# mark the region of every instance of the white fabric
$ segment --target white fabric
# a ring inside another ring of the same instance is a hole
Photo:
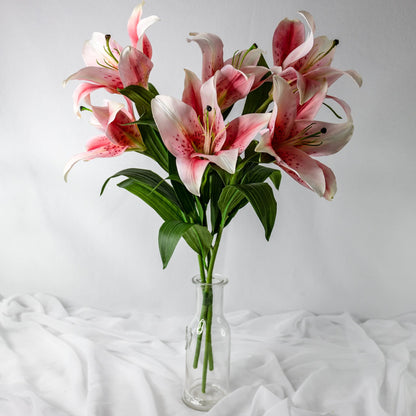
[[[38,294],[9,297],[0,301],[0,416],[185,416],[202,414],[186,407],[181,400],[184,358],[184,329],[189,317],[160,317],[155,315],[134,313],[118,315],[85,308],[67,308],[55,297]],[[206,414],[215,416],[416,416],[416,313],[388,320],[369,320],[361,324],[347,314],[318,316],[302,311],[274,315],[260,316],[252,312],[242,311],[226,315],[232,327],[232,392]]]

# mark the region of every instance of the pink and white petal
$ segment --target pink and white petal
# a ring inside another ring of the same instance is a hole
[[[203,115],[201,99],[200,91],[202,83],[199,79],[196,74],[189,70],[185,69],[185,76],[184,89],[182,97],[182,101],[191,106],[195,110],[197,114],[200,118],[202,120]]]
[[[287,18],[279,23],[274,32],[272,43],[273,60],[274,66],[283,66],[283,63],[288,55],[299,46],[302,45],[305,39],[305,29],[303,24],[298,20],[291,20]]]
[[[144,143],[138,127],[136,124],[128,124],[132,122],[132,121],[127,114],[123,111],[118,111],[113,121],[109,123],[105,132],[110,141],[115,144],[119,146],[126,146],[130,148],[133,148],[139,151],[144,151],[145,149]]]
[[[273,134],[273,130],[266,129],[260,132],[261,136],[258,144],[255,149],[256,152],[260,153],[264,153],[268,154],[273,157],[277,160],[280,160],[280,158],[272,146]]]
[[[314,29],[315,25],[311,14],[307,12],[303,11],[299,13],[305,18],[306,25],[303,30],[308,32],[304,34],[304,42],[291,51],[286,57],[282,63],[282,67],[284,68],[294,64],[297,61],[306,55],[310,51],[313,46],[314,40]]]
[[[254,81],[251,90],[255,90],[257,88],[265,82],[271,82],[272,80],[272,75],[270,69],[266,67],[258,66],[246,66],[242,68],[241,69],[241,70],[247,77],[254,76]]]
[[[307,76],[303,76],[303,75],[299,73],[297,85],[299,93],[299,101],[301,105],[312,99],[313,96],[320,93],[323,90],[327,90],[328,83],[325,78],[318,79],[314,79]]]
[[[238,155],[238,149],[229,149],[227,150],[220,151],[212,155],[199,154],[197,155],[206,159],[215,164],[232,175],[235,171]]]
[[[109,141],[107,137],[102,136],[91,139],[87,145],[87,151],[76,155],[71,158],[68,162],[64,168],[64,179],[66,182],[69,172],[76,163],[81,160],[88,161],[97,158],[113,157],[122,154],[128,147],[122,147],[115,145]]]
[[[243,72],[230,65],[226,65],[215,73],[216,83],[217,99],[219,107],[223,110],[227,109],[237,101],[246,97],[251,90],[254,82],[254,76],[247,77]]]
[[[323,102],[326,97],[328,86],[326,82],[321,82],[321,88],[315,92],[315,93],[309,100],[302,104],[302,101],[300,101],[300,105],[298,107],[297,115],[297,119],[306,119],[313,120],[321,107]]]
[[[258,114],[247,114],[234,119],[227,125],[226,135],[226,140],[223,146],[223,149],[237,149],[240,155],[260,131],[266,127],[271,117],[271,113],[260,113]]]
[[[155,121],[164,143],[168,150],[177,158],[185,158],[194,152],[194,145],[196,149],[203,149],[204,143],[204,133],[196,112],[192,107],[175,98],[158,94],[151,102],[152,113]]]
[[[324,174],[326,187],[325,190],[323,197],[328,200],[332,200],[334,197],[337,190],[337,185],[335,176],[333,172],[330,168],[323,164],[318,161],[316,161],[319,166]]]
[[[200,196],[200,188],[204,172],[209,162],[209,161],[196,156],[194,157],[177,157],[176,161],[178,173],[183,183],[188,190],[190,192],[195,195]]]
[[[302,120],[296,121],[295,131],[300,131],[308,125],[313,125],[308,131],[308,135],[316,133],[319,135],[309,141],[310,145],[305,144],[299,147],[302,150],[309,155],[320,156],[330,155],[336,153],[344,147],[348,143],[352,136],[354,128],[350,108],[346,102],[335,97],[328,97],[337,102],[343,109],[347,117],[347,121],[343,123],[332,123],[309,120]]]
[[[203,61],[202,64],[202,80],[203,82],[207,81],[210,77],[214,75],[216,71],[220,69],[223,65],[223,43],[221,39],[216,35],[209,33],[197,33],[194,32],[190,33],[191,39],[187,39],[188,42],[195,41],[199,45],[202,52]]]
[[[90,94],[96,90],[102,88],[104,88],[100,85],[87,83],[80,83],[75,89],[73,93],[74,109],[74,111],[77,116],[77,117],[81,117],[80,107],[80,103],[82,100],[86,101],[89,106],[90,104]]]
[[[101,126],[101,127],[105,129],[109,123],[110,123],[114,120],[116,116],[118,111],[119,111],[124,107],[123,104],[110,101],[106,101],[106,106],[91,106],[92,111],[95,118]]]
[[[200,91],[202,108],[204,113],[203,122],[205,128],[211,132],[211,136],[215,137],[215,148],[221,148],[226,138],[226,129],[223,117],[217,100],[216,79],[218,71],[215,76],[211,78],[202,84]],[[207,151],[203,153],[211,153]],[[210,109],[210,111],[206,110]]]
[[[312,79],[324,79],[328,82],[328,86],[332,85],[336,80],[345,74],[349,75],[357,84],[358,86],[362,87],[362,79],[360,75],[356,71],[352,70],[345,70],[347,71],[340,70],[330,67],[321,67],[308,72],[305,76]]]
[[[128,33],[131,41],[131,46],[136,47],[139,38],[137,32],[137,27],[140,21],[142,15],[143,9],[143,2],[139,4],[133,9],[133,10],[129,18],[127,26]]]
[[[280,22],[275,31],[273,37],[273,61],[275,66],[280,66],[284,69],[292,64],[307,54],[313,46],[313,35],[314,23],[311,15],[307,12],[299,12],[304,17],[307,24],[306,28],[303,23],[298,20],[293,20],[285,19]],[[304,34],[307,28],[308,30],[308,35]]]
[[[140,20],[140,21],[137,26],[137,35],[139,40],[143,37],[145,32],[149,27],[161,19],[157,16],[153,15]]]
[[[119,72],[120,78],[124,87],[132,85],[138,85],[147,88],[150,72],[153,66],[153,64],[149,58],[142,52],[132,47],[128,46],[122,51],[119,63]]]
[[[324,196],[326,188],[325,176],[317,161],[313,159],[301,150],[291,146],[280,146],[277,152],[281,160],[276,162],[283,170],[299,183],[314,191],[320,196]]]
[[[111,69],[91,66],[88,66],[83,68],[77,72],[69,76],[64,82],[64,87],[68,81],[73,80],[82,80],[92,82],[108,88],[117,93],[117,88],[123,88],[123,85],[117,71]]]
[[[275,120],[274,132],[274,136],[283,140],[289,137],[291,133],[292,127],[297,115],[297,96],[293,91],[287,81],[280,77],[275,76],[273,80],[273,98],[274,102],[277,107],[277,112]]]

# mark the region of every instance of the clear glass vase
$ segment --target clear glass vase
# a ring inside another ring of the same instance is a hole
[[[223,314],[223,289],[229,280],[219,275],[214,275],[211,284],[202,283],[198,275],[192,279],[196,289],[196,314],[186,329],[186,369],[183,399],[188,406],[198,410],[208,410],[223,397],[227,394],[229,387],[230,359],[230,328]]]

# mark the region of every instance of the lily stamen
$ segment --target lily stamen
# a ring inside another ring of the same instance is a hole
[[[312,67],[313,66],[318,62],[324,58],[326,56],[339,44],[339,40],[338,39],[334,39],[332,43],[328,50],[324,52],[319,53],[309,64],[307,67],[307,69]]]
[[[119,61],[118,60],[113,53],[111,49],[110,44],[111,35],[107,34],[108,35],[105,35],[106,42],[106,46],[104,47],[104,51],[118,64]]]

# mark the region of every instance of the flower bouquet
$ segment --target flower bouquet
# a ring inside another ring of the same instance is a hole
[[[225,60],[223,56],[223,43],[219,37],[210,33],[190,33],[189,42],[195,42],[202,51],[202,77],[186,69],[182,99],[161,95],[149,79],[152,68],[152,46],[145,32],[159,17],[153,16],[142,18],[142,4],[133,10],[126,26],[132,44],[123,48],[111,36],[96,32],[85,44],[82,55],[86,66],[66,79],[82,81],[74,91],[74,107],[77,114],[88,111],[92,123],[102,131],[101,135],[89,141],[84,152],[73,157],[65,168],[65,177],[76,162],[119,155],[128,151],[152,158],[164,173],[163,177],[151,170],[132,168],[118,172],[104,183],[101,193],[111,178],[125,177],[118,185],[140,198],[157,212],[163,221],[159,231],[159,251],[165,269],[181,237],[195,251],[199,266],[198,287],[200,298],[196,329],[191,331],[194,346],[189,364],[199,375],[188,375],[198,384],[187,390],[186,402],[197,408],[208,408],[224,393],[228,380],[227,370],[223,373],[224,383],[216,379],[221,394],[212,396],[211,402],[205,400],[212,390],[210,375],[218,367],[221,354],[215,352],[214,325],[217,280],[214,274],[214,267],[224,229],[241,209],[248,204],[252,206],[264,229],[266,240],[270,238],[276,216],[276,202],[274,190],[279,188],[282,170],[302,185],[328,200],[332,199],[336,191],[336,181],[332,170],[312,157],[337,153],[349,140],[354,132],[351,111],[346,102],[328,94],[328,89],[341,75],[348,74],[361,86],[361,77],[354,70],[342,71],[330,66],[339,40],[329,40],[326,36],[314,37],[315,25],[311,14],[305,11],[300,12],[303,21],[285,19],[278,24],[272,39],[273,65],[268,65],[260,48],[255,44]],[[99,106],[92,103],[91,94],[100,88],[122,99],[117,101],[106,101]],[[315,120],[316,115],[323,106],[339,121],[335,123]],[[245,99],[241,116],[233,116],[233,104]]]

